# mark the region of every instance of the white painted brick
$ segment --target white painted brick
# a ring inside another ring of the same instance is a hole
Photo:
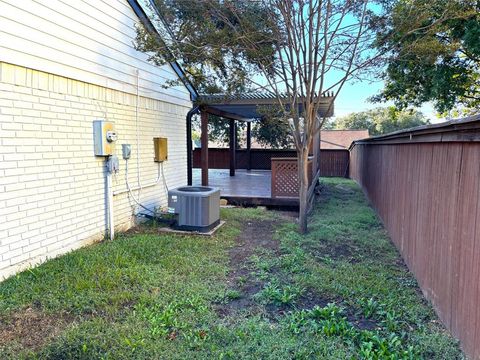
[[[23,254],[23,251],[21,247],[17,248],[12,248],[12,246],[11,244],[9,251],[6,253],[2,255],[2,259],[11,259],[15,257]]]
[[[22,249],[22,254],[18,256],[14,257],[10,259],[11,264],[21,264],[21,263],[31,259],[31,256],[28,251],[25,251],[25,249]]]
[[[39,207],[34,207],[31,209],[27,210],[27,216],[32,216],[41,214],[44,210],[43,208]],[[35,204],[36,206],[38,205],[36,204]]]
[[[12,220],[17,220],[22,219],[26,217],[26,212],[16,211],[15,211],[6,215],[6,221],[9,222],[14,221]],[[23,225],[21,222],[19,223]]]
[[[30,250],[27,246],[24,250],[25,252],[29,251],[28,252],[30,259],[34,259],[46,254],[47,249],[43,247],[42,248],[41,243],[37,243],[35,247],[35,250]]]
[[[93,157],[92,120],[106,118],[114,121],[120,138],[116,153],[121,158],[121,143],[131,143],[134,152],[139,151],[142,183],[149,183],[157,177],[157,165],[153,161],[152,136],[166,136],[169,140],[169,160],[165,165],[167,182],[171,188],[186,183],[185,117],[188,108],[150,99],[141,98],[139,110],[139,150],[136,143],[135,110],[136,96],[57,76],[9,65],[5,67],[0,62],[2,78],[0,85],[1,106],[0,126],[2,133],[0,140],[0,279],[5,271],[23,263],[33,262],[60,254],[86,243],[88,239],[99,239],[105,234],[105,200],[104,159]],[[132,225],[132,203],[124,193],[114,199],[116,224],[117,229],[126,229]],[[141,191],[141,199],[145,204],[166,205],[165,189],[160,185]],[[114,190],[125,189],[124,163],[121,159],[121,169],[114,184]],[[136,184],[137,170],[135,155],[129,163],[131,184]],[[13,83],[18,82],[24,86],[14,86],[3,81],[3,75]],[[25,79],[21,78],[23,73],[27,74]]]
[[[23,240],[19,240],[9,245],[10,250],[15,250],[23,247],[29,245],[29,240],[24,238],[21,239]]]
[[[9,273],[10,261],[8,260],[1,260],[1,255],[0,257],[0,269],[2,272]]]
[[[16,198],[9,199],[5,202],[5,206],[7,207],[11,207],[17,205],[25,204],[26,200],[25,198],[21,197],[14,197]]]
[[[12,169],[17,168],[18,163],[14,160],[10,160],[8,157],[8,153],[7,155],[4,155],[4,159],[1,163],[0,161],[0,169]],[[8,176],[12,176],[11,172],[10,174],[9,172]]]
[[[2,132],[2,137],[4,134],[4,130],[22,130],[22,125],[21,123],[11,122],[2,122],[1,126]],[[7,105],[2,105],[2,103],[0,103],[0,106],[5,106]]]
[[[46,223],[47,222],[43,221],[38,220],[38,221],[33,222],[28,225],[28,229],[29,231],[36,230],[36,231],[41,233],[42,232],[41,230],[44,226],[45,228]]]

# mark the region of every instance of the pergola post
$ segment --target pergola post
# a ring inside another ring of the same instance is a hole
[[[208,186],[208,166],[209,168],[208,161],[208,114],[203,108],[201,111],[201,180],[202,186]]]
[[[247,152],[247,170],[251,170],[251,121],[247,122],[247,137],[246,142]]]
[[[235,176],[236,154],[236,124],[234,119],[230,119],[230,130],[229,139],[230,161],[230,176]]]
[[[312,177],[313,179],[316,175],[320,167],[320,130],[314,135],[313,142],[313,156]]]

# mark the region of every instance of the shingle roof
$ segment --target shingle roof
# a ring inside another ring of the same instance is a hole
[[[369,133],[367,129],[363,130],[321,130],[321,149],[348,149],[349,147],[354,141],[367,138],[369,137]]]

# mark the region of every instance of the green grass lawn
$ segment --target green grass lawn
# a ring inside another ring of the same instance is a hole
[[[114,242],[104,242],[73,252],[15,276],[0,284],[0,358],[79,359],[394,359],[463,359],[458,343],[449,336],[420,292],[415,280],[404,265],[373,210],[368,205],[360,189],[352,181],[341,179],[322,179],[323,188],[310,220],[310,233],[305,236],[298,235],[292,214],[260,209],[222,209],[222,218],[228,222],[214,237],[201,237],[158,234],[154,226],[146,226],[120,236]]]

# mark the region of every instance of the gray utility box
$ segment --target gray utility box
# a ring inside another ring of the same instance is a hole
[[[220,190],[217,188],[202,186],[185,186],[174,189],[168,191],[168,202],[169,212],[177,213],[177,229],[190,230],[203,232],[207,232],[219,224],[220,220]]]

